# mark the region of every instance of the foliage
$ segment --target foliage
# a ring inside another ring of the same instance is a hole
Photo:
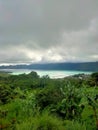
[[[52,79],[47,76],[39,77],[36,72],[32,72],[29,74],[13,75],[5,76],[1,76],[0,79],[0,129],[4,129],[27,130],[60,130],[97,130],[98,128],[97,126],[98,122],[98,94],[97,79],[97,75],[95,74],[90,75],[92,76],[88,76],[82,75],[85,77],[80,78],[81,74],[78,76],[73,76],[61,79]],[[95,83],[94,86],[90,85],[91,81]]]
[[[92,79],[95,86],[98,86],[98,72],[94,72],[96,73],[92,73],[91,76]]]
[[[36,92],[36,100],[37,104],[40,108],[42,110],[48,107],[52,107],[58,104],[58,102],[62,100],[62,98],[61,91],[58,89],[50,86],[50,87],[40,90],[37,94]]]
[[[10,101],[12,97],[12,93],[11,88],[7,85],[0,85],[0,103],[2,104],[3,103],[4,104]]]
[[[66,121],[64,121],[65,123],[65,130],[87,130],[86,127],[86,125],[81,123],[77,121],[64,120]],[[90,130],[90,129],[89,128],[89,130]]]
[[[32,130],[30,129],[37,130],[65,130],[64,125],[63,127],[63,122],[59,119],[58,118],[51,115],[46,112],[44,112],[44,113],[33,118],[31,118],[29,122],[27,120],[26,123],[22,124],[23,125],[17,126],[19,127],[17,128],[22,130],[23,129],[24,130],[26,128],[29,130],[29,129]],[[28,123],[28,127],[27,125]],[[20,127],[22,126],[22,128]],[[23,127],[24,125],[24,129]]]
[[[70,83],[67,83],[66,86],[65,86],[62,88],[60,88],[62,93],[64,96],[62,100],[58,105],[57,107],[57,111],[59,114],[61,116],[66,119],[72,119],[70,120],[75,119],[79,119],[81,118],[81,114],[84,108],[84,106],[82,103],[81,105],[82,93],[81,89],[80,89],[76,87],[74,87],[76,86]]]

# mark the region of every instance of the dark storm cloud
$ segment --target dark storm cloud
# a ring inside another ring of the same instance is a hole
[[[92,60],[93,61],[98,60],[98,51],[97,53],[98,45],[98,1],[96,0],[40,0],[14,0],[16,1],[10,0],[0,0],[0,56],[0,62],[3,63],[3,62],[7,63],[7,62],[11,63],[16,62],[16,63],[21,62],[36,62],[47,61],[45,62],[54,61],[88,61]],[[17,52],[19,52],[19,55],[16,55]]]

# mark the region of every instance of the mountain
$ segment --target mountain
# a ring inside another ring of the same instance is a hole
[[[40,64],[42,63],[38,64],[33,64],[25,65],[27,64],[23,65],[14,65],[4,66],[0,66],[0,69],[37,69],[41,70],[39,69],[44,70],[70,70],[85,71],[95,71],[93,72],[98,71],[98,61],[96,62],[88,62],[74,63],[48,63]]]

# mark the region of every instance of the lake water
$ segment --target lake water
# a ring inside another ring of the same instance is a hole
[[[17,75],[25,73],[26,74],[31,73],[29,72],[33,71],[37,72],[38,75],[42,77],[42,76],[47,75],[51,78],[63,78],[64,77],[73,75],[78,74],[84,74],[82,73],[86,74],[90,74],[93,72],[79,71],[75,71],[61,70],[37,70],[23,69],[5,69],[2,71],[8,71],[12,72],[13,75]]]

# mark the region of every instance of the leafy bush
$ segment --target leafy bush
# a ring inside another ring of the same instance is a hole
[[[7,85],[0,85],[0,103],[2,104],[3,103],[4,104],[10,101],[12,96],[12,92],[11,88]]]
[[[98,72],[93,73],[91,75],[92,81],[95,86],[98,86]]]
[[[72,119],[70,120],[74,119],[79,118],[81,117],[81,113],[82,113],[84,107],[82,103],[82,106],[80,103],[82,98],[82,94],[80,89],[73,85],[69,82],[65,87],[61,88],[60,87],[63,97],[64,95],[64,97],[60,103],[58,104],[57,109],[57,113],[64,118],[68,119]]]
[[[62,100],[63,96],[61,93],[60,89],[57,89],[59,88],[48,86],[50,87],[45,88],[41,90],[37,93],[36,94],[36,101],[37,105],[41,108],[39,109],[42,110],[48,107],[52,107],[57,105],[59,101],[60,102]]]

